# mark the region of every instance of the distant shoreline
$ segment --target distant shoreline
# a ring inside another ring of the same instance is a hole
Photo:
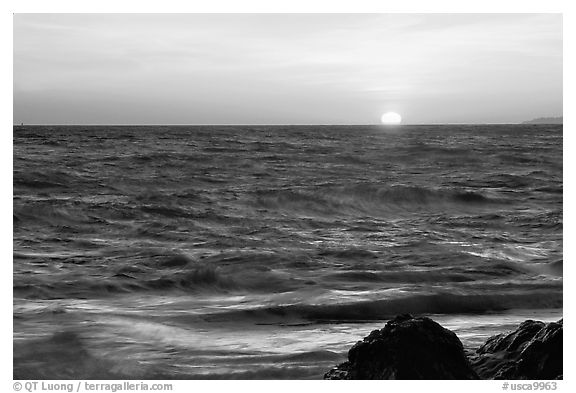
[[[559,124],[563,124],[563,117],[540,117],[542,118],[537,118],[530,120],[522,122],[521,124],[539,124],[546,125]]]

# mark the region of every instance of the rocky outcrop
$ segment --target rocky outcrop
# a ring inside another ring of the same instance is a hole
[[[472,359],[473,366],[479,375],[484,379],[537,379],[542,380],[561,379],[563,372],[563,320],[547,324],[538,321],[526,320],[514,332],[500,334],[490,338],[477,351],[477,356]]]
[[[563,321],[546,323],[531,320],[523,322],[515,331],[490,337],[468,360],[461,343],[457,336],[429,318],[401,315],[388,322],[382,330],[375,330],[349,350],[348,361],[336,367],[325,374],[324,379],[528,379],[562,379]]]
[[[325,379],[478,379],[464,353],[462,344],[456,335],[429,318],[423,317],[414,317],[410,315],[401,315],[390,321],[380,330],[375,330],[352,347],[348,354],[348,361],[336,367],[325,375]]]

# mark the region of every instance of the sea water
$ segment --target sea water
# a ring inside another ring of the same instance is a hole
[[[556,320],[562,317],[562,126],[530,125],[440,125],[387,127],[377,126],[35,126],[13,127],[14,377],[30,379],[105,378],[139,379],[252,378],[321,378],[324,372],[344,360],[351,345],[399,313],[430,316],[458,334],[467,350],[473,350],[491,335],[513,328],[524,319]]]

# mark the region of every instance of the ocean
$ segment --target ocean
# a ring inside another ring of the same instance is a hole
[[[561,125],[425,125],[392,127],[376,126],[15,126],[13,130],[13,275],[14,379],[316,379],[345,358],[349,347],[399,313],[429,316],[456,333],[470,352],[491,335],[510,329],[525,319],[557,320],[562,317],[563,142]]]

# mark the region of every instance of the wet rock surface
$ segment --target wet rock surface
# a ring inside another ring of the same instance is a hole
[[[526,320],[516,330],[491,337],[477,351],[477,355],[471,359],[474,368],[483,379],[540,379],[544,380],[557,379],[562,379],[563,371],[563,320],[546,324],[540,321]]]
[[[563,320],[546,324],[542,322],[529,320],[522,323],[516,330],[491,337],[468,358],[465,353],[462,344],[456,334],[427,317],[415,317],[407,314],[398,316],[387,323],[383,329],[373,331],[361,341],[357,342],[349,351],[348,360],[334,368],[325,374],[324,379],[562,379]]]
[[[325,375],[325,379],[478,379],[477,375],[472,368],[464,353],[462,344],[456,335],[429,318],[423,317],[413,317],[409,315],[401,315],[388,322],[383,329],[374,331],[353,346],[348,353],[348,361],[331,370]]]

